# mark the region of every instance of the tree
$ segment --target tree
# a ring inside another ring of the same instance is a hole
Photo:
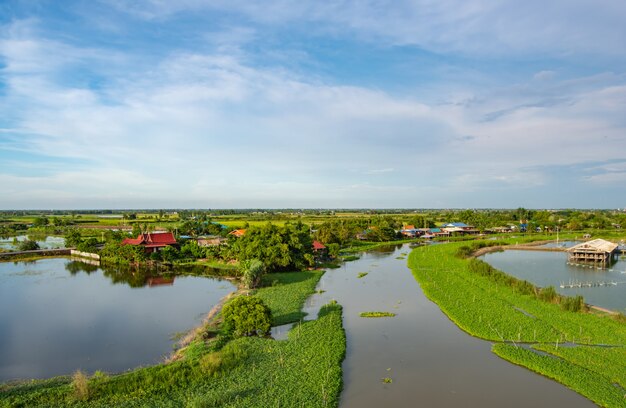
[[[233,238],[229,245],[231,253],[240,261],[258,259],[263,263],[267,271],[295,269],[302,269],[310,264],[310,258],[304,255],[312,253],[312,243],[308,226],[301,223],[292,224],[288,223],[281,227],[269,223],[264,226],[248,228],[245,235],[239,238]]]
[[[133,237],[135,237],[139,236],[142,232],[142,231],[141,227],[139,223],[134,223],[132,227],[132,233]]]
[[[243,282],[248,289],[251,289],[257,286],[260,281],[261,277],[265,270],[263,263],[257,259],[252,259],[241,262],[240,268],[242,273],[242,278]]]
[[[66,232],[65,237],[65,247],[69,248],[74,247],[76,247],[82,243],[83,239],[81,234],[79,230],[75,228],[71,228]]]
[[[335,243],[332,243],[327,246],[329,255],[334,258],[338,257],[340,252],[340,248],[339,244]]]
[[[33,226],[38,227],[40,227],[48,225],[49,221],[47,217],[43,216],[42,217],[38,217],[34,219]]]
[[[232,333],[236,336],[252,336],[257,335],[262,336],[268,334],[270,330],[272,319],[271,310],[263,302],[260,298],[249,296],[237,296],[223,307],[222,314],[224,321],[224,326],[225,330]]]
[[[18,245],[18,250],[21,251],[25,251],[36,250],[41,249],[39,245],[36,241],[27,239],[28,240],[21,241]]]

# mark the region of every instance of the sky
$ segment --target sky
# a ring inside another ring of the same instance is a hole
[[[0,209],[257,208],[626,208],[626,3],[622,0],[386,0],[212,0],[0,0]]]

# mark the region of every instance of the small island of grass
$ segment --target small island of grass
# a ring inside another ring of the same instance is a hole
[[[387,312],[374,311],[372,312],[361,312],[359,317],[372,318],[391,317],[395,317],[396,315],[395,313]]]

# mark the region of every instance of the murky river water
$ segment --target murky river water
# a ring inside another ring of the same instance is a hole
[[[56,257],[32,262],[0,263],[0,382],[20,378],[41,378],[71,373],[75,370],[117,372],[143,365],[156,363],[171,352],[175,341],[171,338],[175,333],[188,330],[201,322],[202,317],[224,296],[235,289],[228,281],[211,278],[180,276],[167,278],[150,276],[140,271],[103,270],[97,267]]]
[[[550,406],[587,407],[595,405],[564,386],[500,359],[490,351],[491,343],[470,336],[462,331],[443,314],[436,305],[426,298],[407,266],[407,261],[403,255],[410,253],[410,247],[404,246],[385,251],[362,254],[360,260],[344,264],[341,269],[329,269],[323,277],[318,288],[327,291],[311,298],[304,310],[316,317],[319,307],[334,298],[344,307],[344,322],[347,338],[347,354],[344,363],[344,390],[341,396],[340,407],[546,407]],[[359,318],[359,313],[366,311],[385,311],[397,313],[396,318]],[[358,278],[359,272],[367,272],[366,276]],[[390,378],[392,383],[384,383],[383,378]]]

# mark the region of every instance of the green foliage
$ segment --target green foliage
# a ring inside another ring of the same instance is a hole
[[[359,315],[360,317],[369,318],[391,317],[395,317],[396,315],[395,313],[387,312],[373,311],[369,311],[371,312],[361,312]]]
[[[359,274],[358,272],[357,278],[362,278],[368,275],[368,273],[366,272],[360,272]]]
[[[189,240],[182,245],[180,251],[180,256],[183,258],[194,258],[192,259],[207,258],[207,247],[200,246],[197,241],[193,240]]]
[[[565,297],[561,303],[564,310],[572,312],[578,312],[584,309],[585,305],[583,297],[580,295],[573,297]]]
[[[134,245],[123,245],[117,242],[107,242],[104,247],[100,252],[101,260],[105,262],[117,264],[137,264],[145,261],[147,258],[143,247]]]
[[[180,252],[174,247],[170,246],[166,246],[159,251],[161,259],[165,262],[173,262],[176,260],[180,258]]]
[[[240,266],[241,274],[243,282],[246,287],[250,289],[256,287],[260,282],[262,276],[265,270],[265,267],[261,261],[257,259],[250,259],[242,262]]]
[[[225,326],[227,331],[231,331],[236,336],[252,336],[257,335],[262,336],[269,333],[272,321],[272,314],[270,309],[260,298],[251,296],[239,296],[234,298],[223,307],[222,314]]]
[[[20,251],[28,251],[41,249],[39,245],[36,241],[28,239],[23,241],[19,242],[17,249]]]
[[[77,244],[76,248],[78,251],[87,252],[96,252],[98,243],[98,239],[92,237],[84,240],[82,240]]]
[[[36,227],[43,227],[49,224],[49,220],[47,217],[43,216],[41,217],[36,217],[33,221],[33,226]]]
[[[554,287],[552,286],[547,286],[549,287],[542,288],[539,292],[539,297],[542,301],[552,303],[557,301],[558,299],[558,295]]]
[[[327,245],[328,250],[328,254],[333,258],[335,258],[339,256],[340,250],[340,245],[337,243],[331,243]]]
[[[240,262],[252,259],[259,259],[265,266],[266,270],[271,271],[301,269],[311,265],[312,257],[305,257],[306,254],[312,255],[312,242],[309,232],[309,227],[301,223],[295,224],[287,224],[281,227],[269,223],[262,227],[251,227],[246,230],[246,234],[232,242],[232,251]]]
[[[75,228],[71,228],[66,231],[64,238],[65,240],[65,246],[69,248],[73,247],[77,247],[78,245],[82,243],[83,240],[82,235],[79,229]]]

